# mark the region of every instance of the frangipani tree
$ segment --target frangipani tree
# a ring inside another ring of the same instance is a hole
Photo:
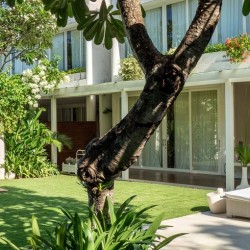
[[[0,7],[0,69],[1,73],[7,66],[9,64],[15,60],[19,59],[28,64],[32,64],[36,58],[36,60],[44,58],[46,55],[46,50],[52,46],[52,39],[58,30],[55,16],[44,10],[43,5],[41,0],[24,0],[22,3],[12,7],[8,6],[2,0],[2,4]]]

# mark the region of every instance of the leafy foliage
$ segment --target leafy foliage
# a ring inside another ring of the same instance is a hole
[[[226,43],[226,54],[229,58],[230,56],[230,61],[235,63],[244,61],[246,59],[245,57],[249,55],[250,47],[250,36],[247,34],[242,34],[244,35],[236,36],[234,37],[230,39],[230,38],[227,39],[225,45]]]
[[[16,75],[12,76],[11,77],[4,73],[0,73],[0,97],[1,95],[0,102],[0,134],[7,130],[10,134],[17,122],[25,117],[27,111],[25,108],[28,103],[27,95],[28,97],[29,87],[21,81],[21,77]]]
[[[16,125],[14,130],[11,133],[5,132],[4,135],[6,146],[6,160],[5,165],[6,172],[14,172],[17,178],[38,177],[43,177],[52,175],[58,173],[57,169],[55,165],[49,162],[47,153],[45,147],[50,144],[53,144],[60,149],[62,148],[62,143],[54,136],[52,131],[47,128],[45,124],[40,123],[38,119],[43,109],[40,109],[38,113],[33,111],[29,111],[24,119],[19,121]]]
[[[45,57],[46,53],[45,49],[48,49],[52,44],[52,39],[57,31],[56,20],[52,14],[44,10],[44,7],[41,0],[25,0],[20,4],[18,4],[14,7],[10,7],[6,8],[3,4],[0,8],[0,54],[3,58],[0,67],[1,72],[7,63],[12,61],[14,59],[20,59],[28,64],[32,64],[35,58],[40,59]]]
[[[107,199],[109,220],[105,220],[102,214],[98,217],[93,211],[92,209],[89,209],[89,218],[85,221],[81,219],[78,213],[72,214],[62,208],[62,211],[66,218],[63,222],[57,223],[52,232],[48,232],[48,237],[46,238],[41,235],[38,223],[35,217],[32,217],[32,237],[29,238],[29,249],[40,250],[54,249],[55,250],[110,250],[149,249],[156,250],[160,249],[177,237],[178,237],[184,234],[179,234],[168,237],[157,235],[157,229],[162,228],[160,225],[163,217],[160,214],[150,225],[144,225],[143,217],[145,212],[153,206],[149,206],[138,211],[134,208],[128,205],[135,196],[129,198],[115,211],[113,203],[109,198]],[[22,249],[17,247],[6,239],[5,240],[14,250]],[[161,236],[162,241],[158,241]]]
[[[244,0],[243,7],[242,8],[242,12],[244,16],[247,16],[249,14],[250,10],[250,0]]]
[[[225,44],[221,43],[217,43],[219,44],[210,44],[206,47],[205,52],[206,53],[211,53],[215,52],[224,51],[226,50],[226,48]]]
[[[70,74],[78,73],[82,72],[86,72],[86,69],[83,67],[79,67],[71,69],[65,71],[65,73]]]
[[[127,57],[129,58],[125,58],[121,60],[119,75],[123,78],[121,79],[125,81],[131,80],[135,80],[142,79],[144,78],[144,76],[143,72],[139,64],[136,59],[132,56]]]
[[[94,11],[89,9],[87,5],[86,1],[73,1],[67,0],[63,1],[51,0],[42,0],[45,6],[45,10],[49,10],[56,15],[57,19],[57,26],[66,26],[68,17],[74,17],[78,24],[77,30],[83,30],[83,35],[87,41],[94,40],[95,44],[99,45],[104,42],[104,44],[107,49],[111,49],[112,45],[112,38],[116,38],[119,42],[124,43],[125,39],[125,33],[121,19],[114,17],[120,15],[120,11],[113,8],[113,5],[107,6],[105,0],[102,1],[101,5],[99,10]]]

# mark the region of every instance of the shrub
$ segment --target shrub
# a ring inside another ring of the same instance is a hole
[[[206,47],[205,52],[206,53],[211,53],[215,52],[224,51],[226,50],[226,45],[222,43],[217,43],[219,44],[210,44]]]
[[[160,249],[177,237],[184,234],[179,234],[168,237],[160,236],[156,233],[160,226],[163,217],[162,215],[158,216],[149,226],[144,225],[144,213],[153,206],[147,207],[138,211],[134,208],[129,206],[130,201],[136,196],[133,196],[126,200],[115,213],[112,201],[108,198],[107,200],[109,220],[105,220],[102,214],[98,217],[95,214],[91,208],[89,211],[89,217],[85,222],[76,212],[74,215],[65,210],[61,209],[66,218],[63,222],[57,223],[52,232],[48,232],[48,237],[46,238],[41,235],[38,223],[35,217],[32,217],[32,235],[29,239],[29,246],[25,249],[42,250],[52,249],[69,250],[110,250],[149,249],[156,250]],[[16,246],[6,239],[4,239],[13,249],[17,250],[22,249]],[[158,239],[161,238],[161,243]]]
[[[123,78],[121,79],[125,81],[132,80],[137,80],[142,79],[144,78],[144,74],[139,64],[136,59],[132,56],[127,57],[129,58],[125,58],[121,60],[121,67],[119,73],[119,75]]]
[[[66,74],[71,74],[83,72],[86,72],[86,69],[83,67],[78,67],[76,68],[75,68],[64,71]]]

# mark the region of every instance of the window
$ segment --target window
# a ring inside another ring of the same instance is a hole
[[[56,35],[53,40],[53,46],[51,50],[51,58],[55,57],[53,56],[57,56],[60,58],[59,63],[59,69],[61,70],[65,70],[80,67],[85,67],[85,43],[81,32],[76,30],[72,30],[74,31],[69,31],[62,33]]]
[[[157,8],[155,9],[154,9],[146,11],[145,24],[147,30],[150,37],[156,48],[160,51],[162,51],[162,13],[161,8]]]
[[[57,121],[60,122],[77,122],[86,121],[86,108],[84,107],[59,107],[57,111]]]
[[[179,2],[174,4],[169,5],[168,4],[166,9],[167,13],[167,41],[168,49],[176,47],[179,45],[186,31],[186,6],[184,0],[183,2]]]
[[[147,10],[146,12],[146,16],[144,22],[145,22],[145,26],[150,37],[152,41],[156,48],[160,51],[162,51],[162,9],[160,8],[154,8],[156,9]],[[127,57],[130,55],[132,55],[132,51],[129,44],[127,39],[126,38],[125,45],[125,57]]]
[[[224,43],[225,41],[228,37],[232,37],[243,33],[243,24],[242,5],[242,1],[240,0],[227,0],[222,6],[221,18],[218,24],[218,42],[220,42]]]

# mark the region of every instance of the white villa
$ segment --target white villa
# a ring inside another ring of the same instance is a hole
[[[234,176],[241,176],[241,169],[235,161],[234,147],[238,142],[247,139],[250,144],[250,60],[243,63],[230,63],[224,52],[216,52],[203,55],[198,64],[189,77],[183,91],[178,98],[173,108],[147,144],[139,160],[133,168],[140,168],[177,172],[199,173],[226,176],[226,187],[228,191],[234,189]],[[96,136],[101,136],[124,117],[135,102],[143,88],[144,80],[122,81],[118,76],[120,60],[128,55],[130,51],[128,44],[119,44],[115,39],[112,50],[108,51],[102,46],[97,46],[92,42],[84,41],[82,34],[75,29],[77,25],[73,20],[55,36],[50,55],[59,55],[61,59],[59,67],[63,70],[80,67],[86,67],[86,73],[71,75],[71,82],[60,86],[54,93],[43,97],[40,104],[48,109],[43,116],[43,120],[50,123],[52,130],[58,130],[72,136],[76,146],[73,152],[65,151],[60,157],[56,150],[52,148],[52,160],[60,164],[69,156],[74,157],[75,149],[83,149],[89,140]],[[141,0],[146,12],[145,23],[151,38],[159,50],[164,52],[172,47],[176,47],[185,33],[196,11],[198,0]],[[243,0],[224,0],[221,19],[211,40],[211,44],[224,43],[226,39],[246,32],[250,34],[250,17],[244,17],[241,11]],[[23,70],[24,64],[16,63],[16,72]],[[123,172],[123,179],[128,178],[128,172]],[[92,3],[94,9],[96,3]]]

